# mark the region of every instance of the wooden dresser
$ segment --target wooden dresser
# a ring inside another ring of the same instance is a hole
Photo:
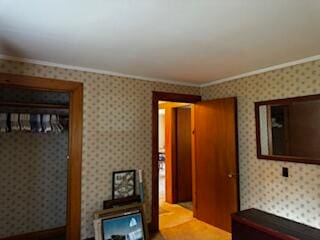
[[[320,240],[320,230],[280,217],[255,209],[249,209],[247,210],[241,211],[232,215],[232,240],[298,240]]]

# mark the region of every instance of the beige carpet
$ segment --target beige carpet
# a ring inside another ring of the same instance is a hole
[[[198,220],[193,219],[183,224],[181,224],[173,227],[160,230],[160,233],[152,238],[154,240],[231,240],[231,234],[217,228],[213,227]]]
[[[178,205],[162,202],[160,207],[166,211],[166,213],[162,213],[159,217],[160,231],[157,235],[151,237],[152,240],[231,240],[231,234],[220,229],[214,227],[196,219],[192,217],[193,213],[189,210],[184,208]]]
[[[159,209],[159,215],[164,214],[169,212],[161,207]]]

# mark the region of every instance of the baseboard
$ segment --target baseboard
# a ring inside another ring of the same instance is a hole
[[[67,229],[63,226],[64,227],[59,227],[57,228],[40,231],[22,234],[20,235],[12,236],[4,238],[0,238],[0,240],[36,240],[49,238],[58,237],[65,234],[66,230]]]

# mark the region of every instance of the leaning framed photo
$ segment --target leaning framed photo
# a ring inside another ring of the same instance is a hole
[[[113,172],[112,194],[112,199],[117,199],[130,197],[135,195],[136,193],[136,171],[134,170],[126,170],[124,171],[119,171]]]

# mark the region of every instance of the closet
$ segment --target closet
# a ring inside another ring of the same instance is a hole
[[[32,236],[36,236],[42,239],[65,239],[65,234],[67,214],[68,171],[69,121],[69,93],[57,92],[50,92],[13,88],[0,87],[0,94],[0,217],[0,239],[12,238],[21,239]]]

